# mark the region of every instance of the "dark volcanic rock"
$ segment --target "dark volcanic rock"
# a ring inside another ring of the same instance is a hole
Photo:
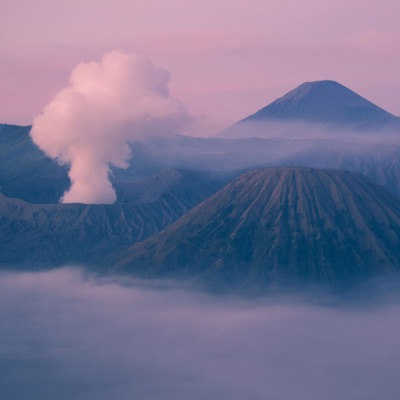
[[[381,187],[372,183],[365,177],[348,172],[302,168],[271,168],[255,170],[243,175],[198,206],[164,231],[134,246],[119,256],[116,267],[127,273],[134,273],[144,277],[174,277],[197,278],[210,287],[223,288],[266,288],[272,284],[286,281],[325,284],[338,287],[357,281],[361,278],[394,270],[400,266],[400,202]]]
[[[58,201],[70,184],[67,173],[67,169],[57,164],[57,162],[47,157],[32,141],[29,135],[31,126],[21,126],[0,124],[0,191],[8,197],[21,198],[28,202],[37,203],[57,203]]]
[[[19,265],[24,268],[45,267],[69,263],[83,263],[96,266],[104,265],[104,260],[111,253],[125,248],[158,232],[179,218],[200,202],[214,193],[223,186],[224,180],[209,174],[192,171],[179,171],[170,169],[136,183],[125,183],[118,194],[118,201],[112,205],[60,204],[31,204],[18,199],[8,198],[0,194],[0,266]]]

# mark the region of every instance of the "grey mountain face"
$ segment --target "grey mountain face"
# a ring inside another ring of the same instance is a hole
[[[89,265],[102,265],[105,258],[111,253],[127,247],[156,233],[183,215],[194,206],[221,188],[225,181],[213,175],[192,171],[180,171],[169,169],[158,175],[136,183],[125,184],[120,190],[118,203],[111,205],[57,204],[31,204],[18,199],[8,198],[0,194],[0,266],[20,265],[22,268],[43,267],[69,263],[85,263]]]
[[[56,162],[49,158],[37,147],[34,144],[29,136],[30,126],[25,127],[12,125],[4,125],[0,124],[0,192],[7,196],[24,199],[29,202],[38,203],[57,203],[60,198],[69,185],[69,181],[66,168],[59,166]]]
[[[241,176],[160,233],[134,246],[119,256],[115,267],[124,273],[134,273],[144,277],[177,277],[194,278],[206,283],[207,287],[223,287],[258,290],[287,281],[325,284],[333,286],[342,286],[360,278],[399,269],[400,265],[400,202],[381,187],[374,184],[362,176],[348,172],[302,168],[271,168],[252,171]]]
[[[309,82],[304,83],[255,113],[245,118],[223,132],[222,137],[244,137],[264,135],[272,136],[300,134],[310,133],[314,135],[328,132],[343,131],[364,132],[395,131],[400,132],[400,118],[393,115],[372,103],[339,83],[328,80]]]
[[[400,121],[398,118],[372,103],[339,83],[328,80],[323,81],[311,82],[304,83],[244,120],[265,120],[269,119],[282,120],[291,120],[322,123],[330,123],[336,125],[340,125],[371,129],[379,128],[391,122]]]

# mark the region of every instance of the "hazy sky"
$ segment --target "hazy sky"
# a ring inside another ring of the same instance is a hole
[[[171,73],[171,94],[185,104],[194,115],[202,119],[205,133],[217,130],[255,111],[303,82],[324,79],[337,80],[396,115],[400,115],[400,26],[398,20],[400,13],[400,2],[396,0],[302,0],[203,0],[198,2],[183,0],[116,0],[112,2],[100,0],[0,0],[1,7],[0,20],[0,122],[28,124],[66,83],[71,69],[80,61],[99,60],[103,53],[113,50],[143,54]]]

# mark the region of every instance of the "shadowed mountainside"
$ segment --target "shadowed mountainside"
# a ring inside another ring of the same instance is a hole
[[[381,187],[374,184],[364,177],[349,172],[303,168],[270,168],[255,170],[244,174],[198,206],[162,232],[134,246],[119,256],[115,266],[119,271],[145,277],[157,278],[164,277],[194,278],[206,283],[207,287],[250,289],[261,289],[285,281],[326,284],[332,286],[341,286],[369,276],[395,270],[400,267],[400,202]]]
[[[112,205],[60,204],[31,204],[18,199],[8,198],[0,194],[0,265],[19,265],[29,267],[43,267],[69,263],[85,263],[91,265],[102,265],[104,258],[114,251],[127,247],[156,233],[183,215],[194,206],[217,191],[226,183],[225,178],[215,175],[193,171],[180,171],[169,169],[157,175],[136,183],[125,184],[122,188],[117,202]]]
[[[29,135],[31,126],[21,126],[0,124],[0,191],[6,196],[18,198],[22,198],[26,201],[35,203],[39,202],[52,203],[57,203],[60,198],[69,185],[69,180],[67,174],[67,169],[57,164],[57,162],[47,157],[32,141]]]

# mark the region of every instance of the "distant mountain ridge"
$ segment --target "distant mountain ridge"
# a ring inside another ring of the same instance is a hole
[[[176,277],[195,278],[209,286],[245,289],[249,288],[262,289],[286,280],[340,286],[372,275],[400,269],[400,201],[364,177],[350,172],[304,168],[269,168],[255,170],[242,175],[163,231],[140,243],[117,256],[116,269],[126,273],[133,273],[146,278]]]
[[[170,224],[222,187],[226,181],[220,177],[196,171],[181,171],[170,169],[138,182],[122,185],[118,194],[118,201],[111,205],[67,204],[32,204],[19,199],[9,198],[0,193],[0,268],[15,265],[26,269],[52,267],[69,263],[84,263],[88,265],[103,266],[103,261],[110,253],[127,247],[156,233]]]
[[[316,124],[329,129],[346,129],[361,132],[370,132],[384,130],[400,130],[400,118],[386,111],[339,83],[331,80],[308,82],[302,84],[253,114],[241,120],[223,132],[223,137],[229,137],[229,135],[239,135],[241,131],[245,136],[245,129],[251,129],[250,123],[264,124],[266,128],[268,123],[293,123]],[[270,129],[279,129],[271,124]]]
[[[48,203],[57,203],[60,198],[68,187],[70,183],[67,173],[67,168],[59,165],[56,161],[46,156],[32,141],[29,135],[31,127],[5,124],[0,124],[0,191],[7,196],[11,197],[22,198],[28,202],[39,203],[43,202]]]
[[[133,189],[131,183],[150,176],[155,176],[169,169],[208,171],[221,171],[227,177],[236,177],[239,173],[256,167],[291,166],[342,169],[363,173],[395,194],[400,196],[400,139],[386,140],[385,135],[380,140],[378,135],[373,135],[377,140],[365,140],[361,137],[356,137],[341,139],[327,137],[323,138],[254,138],[234,139],[212,138],[197,138],[186,136],[178,136],[170,138],[150,138],[144,141],[131,144],[132,156],[129,161],[129,166],[127,170],[113,169],[111,179],[118,193],[126,192],[125,188]],[[0,190],[6,197],[19,198],[31,203],[42,204],[57,203],[70,184],[67,173],[67,167],[61,166],[47,156],[35,146],[29,135],[30,126],[24,127],[0,124]]]

